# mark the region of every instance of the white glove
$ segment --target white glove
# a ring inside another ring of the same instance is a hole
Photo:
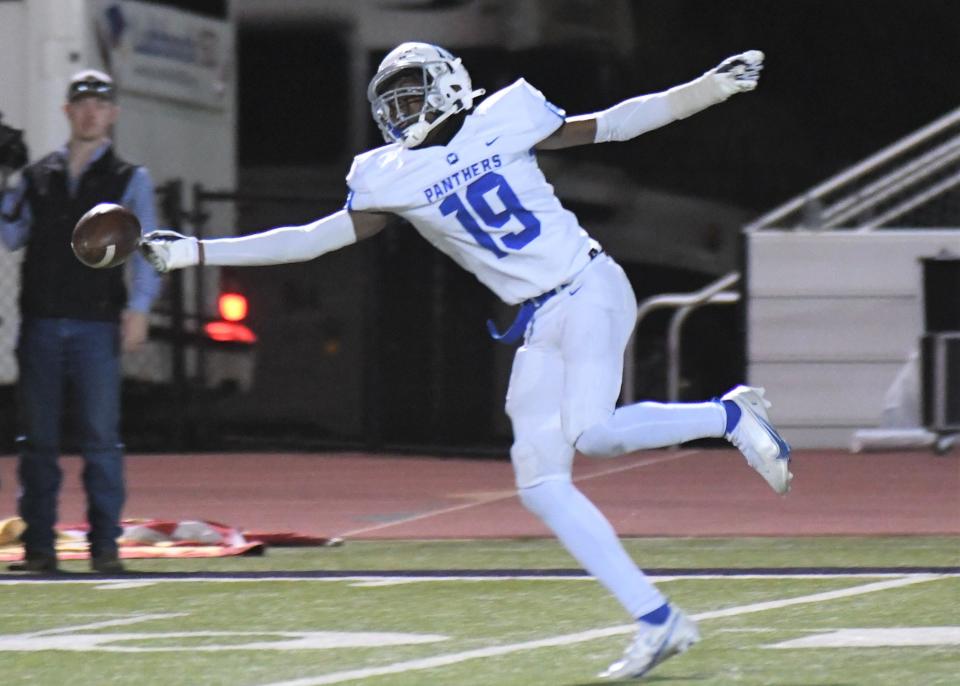
[[[763,65],[764,56],[763,52],[756,50],[751,50],[728,58],[712,70],[714,80],[727,96],[738,93],[750,91],[756,88]]]
[[[197,265],[201,263],[201,248],[200,243],[196,238],[187,236],[168,230],[158,230],[146,234],[141,241],[140,248],[144,257],[158,272],[163,273],[173,270]]]

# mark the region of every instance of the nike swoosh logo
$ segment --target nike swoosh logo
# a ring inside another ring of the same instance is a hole
[[[485,145],[488,146],[492,145],[495,142],[501,137],[499,136],[485,142]]]
[[[569,295],[572,296],[576,294],[582,287],[583,286],[578,286],[578,287],[569,291]]]
[[[791,452],[790,446],[786,443],[775,429],[770,424],[761,417],[757,416],[756,418],[764,429],[767,431],[769,436],[776,444],[778,448],[778,452],[777,459],[784,459],[789,460]]]

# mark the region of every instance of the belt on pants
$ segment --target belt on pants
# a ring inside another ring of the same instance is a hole
[[[535,312],[553,297],[561,292],[571,285],[572,280],[546,292],[522,302],[513,321],[505,332],[500,333],[492,319],[486,321],[489,334],[495,341],[505,344],[515,343],[524,333]],[[596,246],[591,248],[588,254],[591,261],[603,252],[602,248]]]

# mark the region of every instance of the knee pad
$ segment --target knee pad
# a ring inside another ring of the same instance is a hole
[[[515,474],[515,482],[518,488],[529,487],[549,479],[568,479],[571,474],[574,450],[570,445],[566,444],[559,432],[537,435],[516,439],[511,448],[510,454]]]

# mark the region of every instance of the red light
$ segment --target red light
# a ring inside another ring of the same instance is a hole
[[[233,322],[221,321],[214,321],[206,323],[204,327],[205,332],[209,338],[215,341],[249,343],[251,344],[256,342],[257,338],[251,329],[244,325]]]
[[[246,297],[238,293],[222,293],[218,300],[218,309],[223,320],[230,322],[239,322],[246,318],[248,311],[248,303]]]

